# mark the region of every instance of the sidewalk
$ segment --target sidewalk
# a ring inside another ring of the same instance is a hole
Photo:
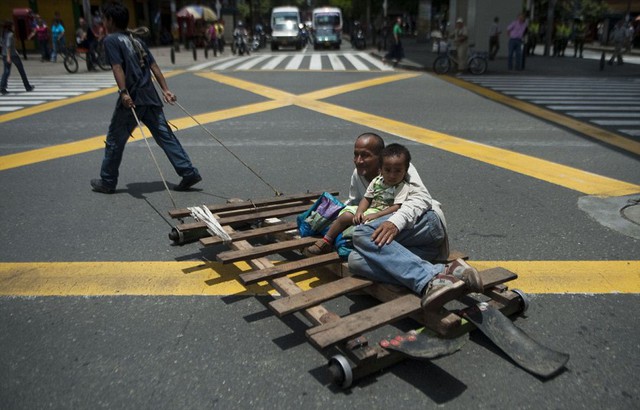
[[[67,75],[72,76],[82,73],[87,74],[86,62],[82,60],[78,59],[79,67],[77,74],[68,73],[63,65],[62,58],[58,58],[56,63],[48,62],[41,62],[39,53],[35,52],[29,52],[26,61],[20,52],[20,56],[28,76],[38,77],[45,76],[56,76]],[[197,60],[194,62],[192,50],[187,50],[183,47],[180,48],[180,52],[175,52],[175,64],[171,62],[171,50],[169,46],[163,47],[153,47],[150,49],[160,67],[164,71],[187,68],[192,65],[206,61],[204,57],[204,51],[201,47],[197,49]],[[12,66],[11,77],[19,76],[15,67]],[[96,73],[108,73],[111,71],[102,71],[99,69]],[[212,53],[209,53],[209,60],[213,59]],[[229,50],[227,55],[231,55]]]
[[[567,48],[565,57],[548,57],[542,56],[543,46],[537,46],[536,55],[527,57],[525,63],[525,69],[521,71],[507,70],[507,57],[498,57],[493,61],[489,61],[488,68],[486,75],[523,75],[546,76],[597,77],[625,77],[640,76],[640,51],[633,49],[631,54],[626,54],[622,57],[632,61],[636,64],[626,62],[622,66],[605,64],[604,70],[600,70],[600,55],[604,51],[607,62],[612,54],[612,48],[597,46],[585,46],[584,53],[594,55],[598,59],[582,58],[573,58],[573,47]],[[431,42],[420,42],[412,38],[404,38],[403,43],[406,58],[399,63],[398,67],[409,70],[432,71],[433,62],[438,54],[433,52]],[[373,50],[371,54],[376,57],[381,59],[384,53]],[[507,45],[501,45],[502,49]],[[482,50],[482,46],[477,49]]]

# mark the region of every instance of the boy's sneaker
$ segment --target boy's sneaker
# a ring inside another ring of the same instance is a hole
[[[440,274],[435,277],[427,285],[427,287],[421,299],[421,307],[426,310],[437,310],[446,303],[463,295],[467,287],[466,283],[452,275]]]
[[[0,92],[3,96],[4,95],[8,94],[8,91],[5,89],[1,89],[3,90],[0,90]]]
[[[93,179],[90,181],[93,191],[101,193],[110,194],[114,193],[115,192],[115,188],[111,188],[105,185],[102,179]]]
[[[192,175],[184,177],[178,185],[174,187],[175,192],[176,191],[186,191],[194,185],[201,181],[202,181],[202,177],[198,174],[194,174],[196,175]]]
[[[35,88],[35,86],[31,85],[27,88],[26,87],[26,91],[29,92],[33,91]]]
[[[323,239],[319,239],[315,244],[311,246],[304,249],[303,254],[306,256],[313,256],[325,254],[329,253],[333,250],[333,246],[327,242]]]
[[[471,291],[477,292],[481,292],[484,290],[482,280],[477,270],[469,265],[464,259],[456,259],[446,267],[445,272],[447,274],[455,277],[463,281]]]

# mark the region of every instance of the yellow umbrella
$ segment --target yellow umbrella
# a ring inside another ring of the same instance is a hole
[[[217,20],[216,13],[210,8],[205,6],[195,5],[189,5],[191,6],[186,6],[179,10],[176,14],[177,17],[187,18],[192,17],[197,20],[202,19],[206,21],[213,21]]]

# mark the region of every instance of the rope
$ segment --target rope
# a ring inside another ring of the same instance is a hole
[[[159,173],[166,190],[172,203],[174,209],[178,209],[176,203],[170,191],[165,178],[163,174],[156,158],[153,152],[145,134],[142,126],[133,107],[130,107],[141,133],[150,153],[153,160]]]
[[[232,241],[232,239],[215,218],[209,209],[204,204],[200,207],[188,207],[187,209],[191,212],[191,216],[198,221],[204,222],[207,226],[209,231],[212,235],[216,235],[223,240],[224,245],[229,245]]]
[[[209,130],[202,124],[177,101],[174,102],[183,111],[207,133],[224,148],[240,162],[250,171],[265,184],[275,192],[275,196],[279,196],[284,195],[276,189],[270,184],[265,180],[255,171],[232,151]]]

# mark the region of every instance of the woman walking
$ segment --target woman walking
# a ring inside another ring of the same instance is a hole
[[[15,64],[21,76],[26,91],[31,91],[35,88],[29,82],[21,60],[17,52],[15,45],[15,40],[13,30],[13,24],[11,21],[7,21],[3,24],[2,41],[2,56],[4,69],[0,84],[0,91],[2,95],[8,94],[7,87],[8,80],[10,73],[12,64]]]

